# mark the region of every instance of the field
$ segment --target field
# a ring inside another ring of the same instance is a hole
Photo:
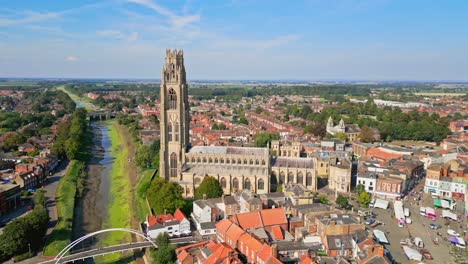
[[[109,122],[109,136],[111,143],[111,154],[114,160],[110,172],[110,176],[111,188],[110,193],[111,195],[108,206],[107,218],[103,225],[103,228],[130,228],[131,214],[131,209],[129,204],[131,192],[129,177],[128,160],[128,149],[126,144],[123,143],[127,141],[120,130],[123,129],[115,122]],[[129,234],[121,232],[114,232],[106,235],[100,242],[101,246],[112,245],[116,245],[125,242],[130,242],[131,238]],[[120,259],[120,254],[109,254],[96,259],[97,262],[114,263]]]
[[[71,242],[72,234],[72,227],[74,214],[75,196],[77,185],[77,181],[79,170],[80,162],[73,159],[70,163],[69,168],[65,175],[61,178],[57,188],[56,197],[56,202],[58,217],[58,222],[54,230],[49,237],[48,242],[44,250],[44,256],[54,256],[56,255]]]
[[[446,93],[424,92],[418,92],[420,93],[415,93],[415,95],[423,96],[434,97],[441,97],[439,96],[446,97],[454,97],[463,96],[466,94],[464,93]]]
[[[77,95],[69,91],[63,86],[57,86],[56,89],[60,90],[68,94],[71,99],[78,105],[84,105],[85,109],[89,111],[91,110],[91,111],[95,109],[94,105],[92,104],[90,99],[86,97],[80,97]]]

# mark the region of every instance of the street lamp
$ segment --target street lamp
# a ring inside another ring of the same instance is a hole
[[[31,248],[30,243],[28,243],[29,253],[30,255],[31,253]]]

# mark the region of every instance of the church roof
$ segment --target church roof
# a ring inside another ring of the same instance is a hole
[[[302,168],[314,168],[314,162],[313,158],[306,158],[286,157],[278,157],[272,162],[272,167],[281,167]]]
[[[243,147],[236,147],[214,146],[195,146],[195,147],[190,148],[189,153],[198,154],[196,153],[203,154],[217,154],[238,155],[242,155],[263,156],[268,156],[268,149],[266,148]]]
[[[183,167],[183,172],[187,172],[194,173],[197,175],[213,175],[222,174],[224,175],[229,174],[234,176],[238,176],[242,175],[247,176],[251,176],[255,175],[260,176],[268,176],[268,169],[263,166],[257,165],[247,165],[225,164],[185,164]]]

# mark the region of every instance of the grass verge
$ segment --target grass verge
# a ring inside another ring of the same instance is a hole
[[[124,138],[123,134],[119,132],[121,128],[115,121],[109,122],[108,128],[111,145],[111,155],[113,158],[113,163],[109,173],[110,173],[110,196],[106,220],[104,224],[103,228],[130,228],[131,213],[131,209],[129,204],[131,192],[130,181],[128,177],[128,149],[124,142],[129,139]],[[122,232],[114,232],[112,233],[108,233],[100,242],[102,246],[113,245],[119,244],[123,242],[130,242],[131,238],[129,234]],[[110,254],[97,258],[98,262],[117,262],[120,258],[120,254]]]
[[[146,169],[141,171],[140,170],[138,182],[135,189],[135,211],[136,217],[139,222],[142,222],[146,220],[146,215],[149,214],[148,207],[146,201],[146,192],[151,183],[151,177],[154,172],[154,169]]]
[[[57,187],[56,196],[56,204],[58,217],[58,221],[54,230],[51,234],[45,247],[44,252],[44,256],[54,256],[56,255],[71,242],[75,200],[75,196],[77,187],[77,181],[80,168],[81,162],[76,160],[72,160],[67,171],[63,177],[61,178]]]

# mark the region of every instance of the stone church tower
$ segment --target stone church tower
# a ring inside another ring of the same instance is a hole
[[[189,136],[189,118],[188,87],[186,81],[186,75],[182,50],[173,50],[167,49],[166,52],[165,64],[162,70],[160,93],[160,138],[161,142],[160,155],[160,176],[171,181],[180,181],[182,176],[181,169],[185,159],[185,153],[190,143]]]

